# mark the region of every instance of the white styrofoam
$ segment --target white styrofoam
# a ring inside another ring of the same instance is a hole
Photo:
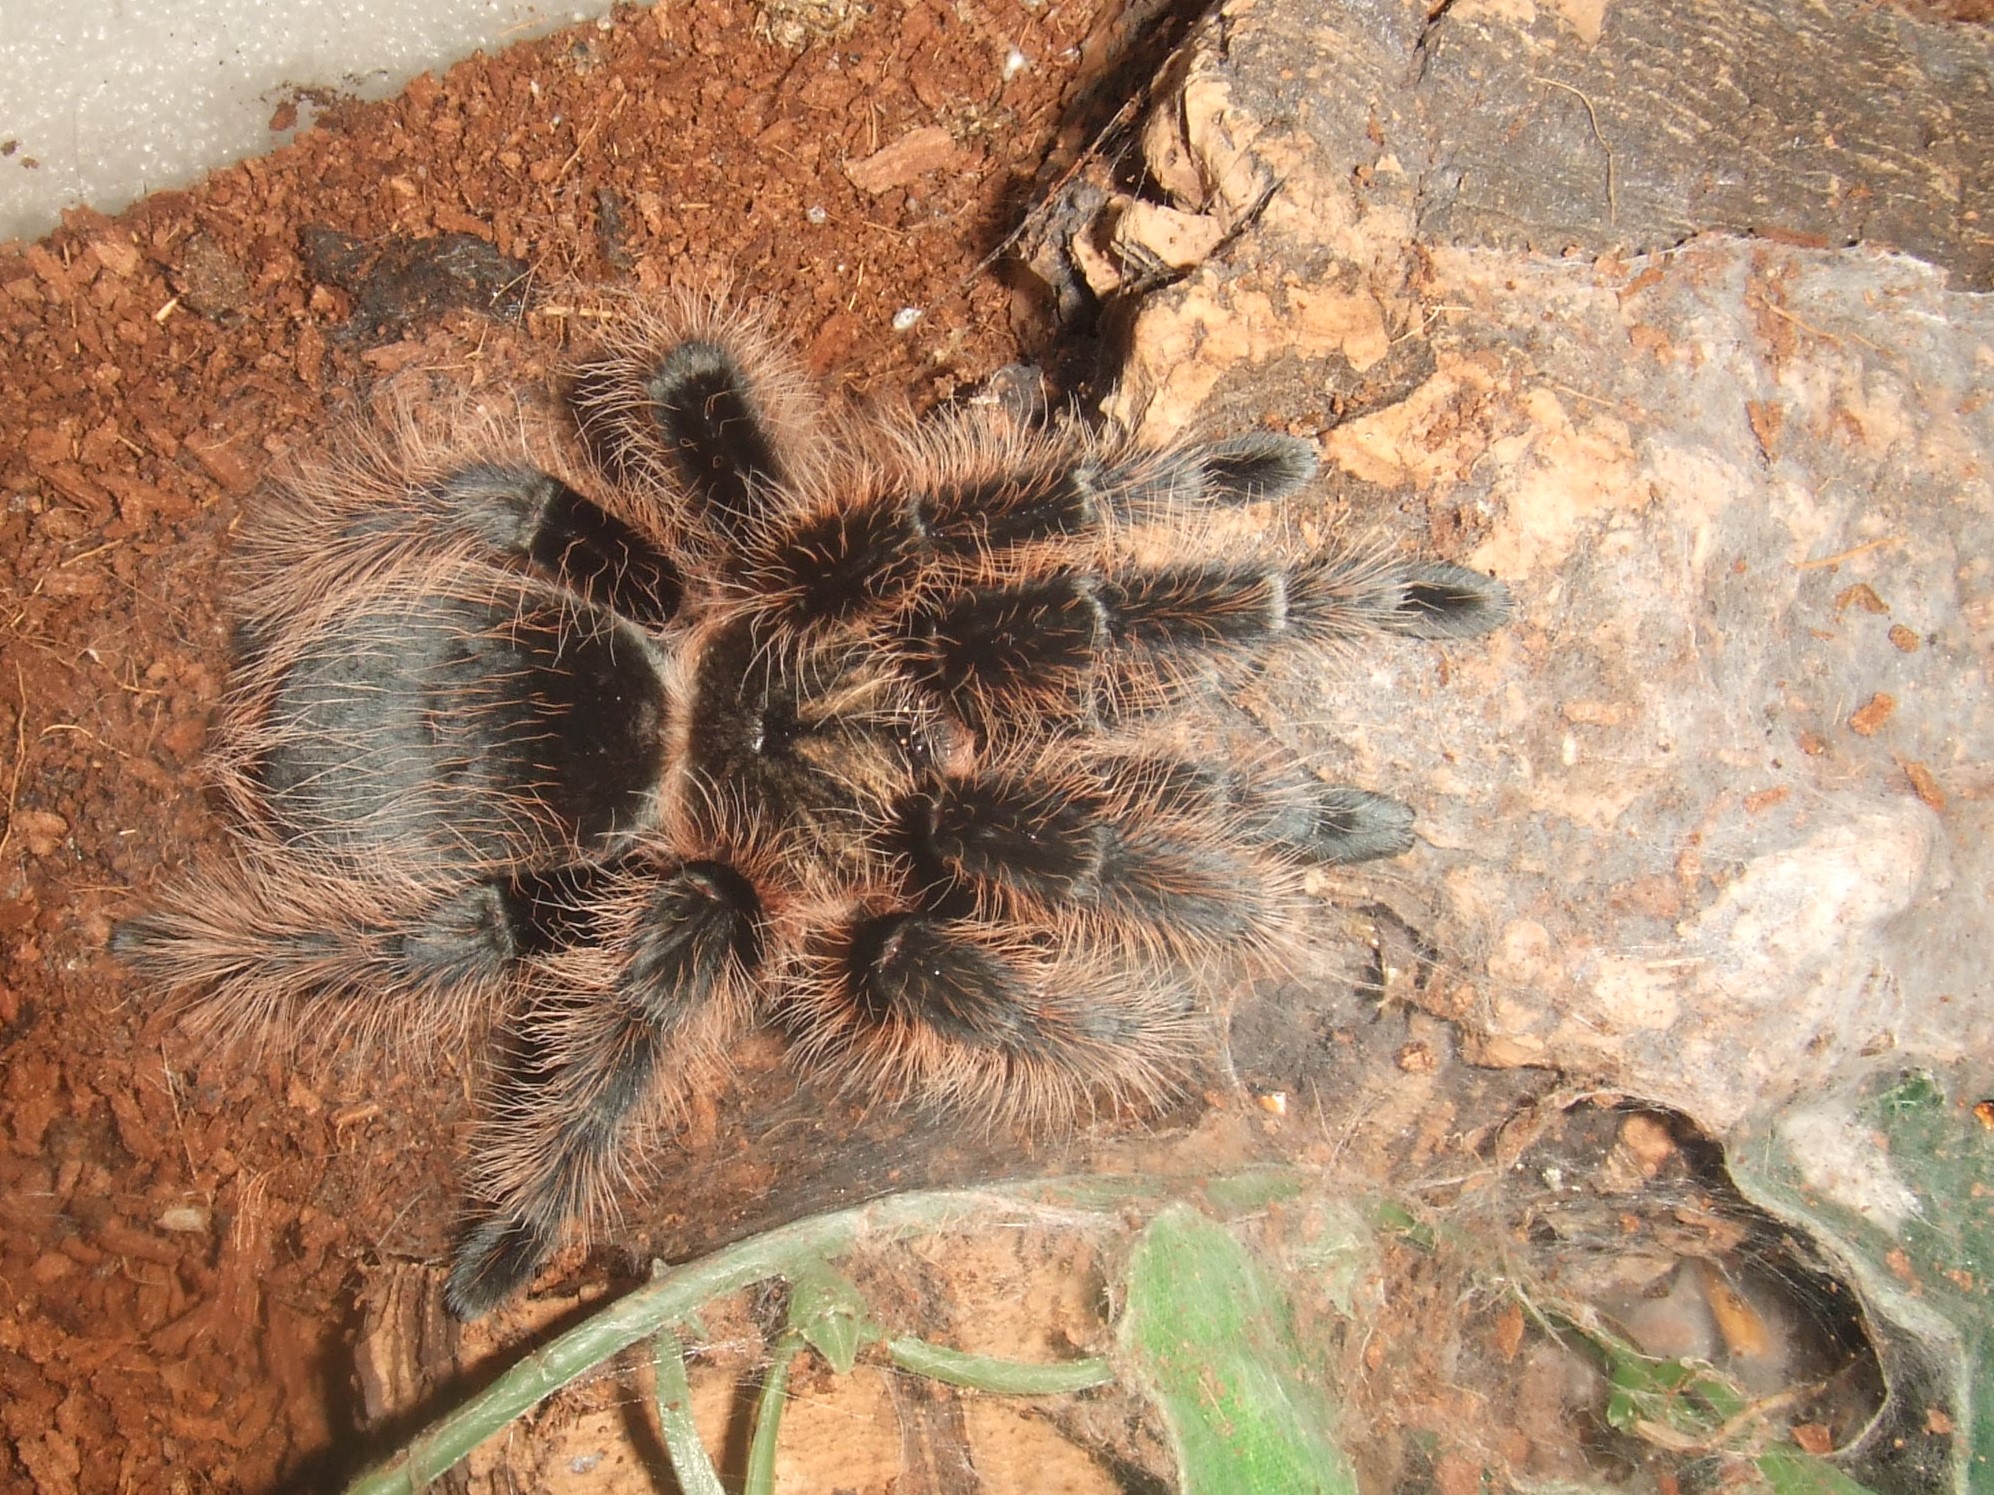
[[[190,185],[210,170],[282,143],[269,124],[278,105],[303,90],[327,89],[362,98],[385,97],[421,72],[605,12],[608,0],[574,0],[561,4],[504,0],[253,0],[0,0],[0,239],[39,237],[54,227],[63,208],[83,203],[111,213],[154,190]]]

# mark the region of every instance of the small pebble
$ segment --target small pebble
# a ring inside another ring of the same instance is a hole
[[[170,1232],[197,1234],[204,1233],[208,1230],[210,1215],[204,1207],[192,1205],[180,1205],[166,1208],[157,1218],[156,1223],[160,1229]]]

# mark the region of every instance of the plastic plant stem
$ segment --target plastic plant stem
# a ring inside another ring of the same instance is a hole
[[[1071,1393],[1110,1383],[1115,1375],[1107,1360],[1098,1357],[1051,1364],[1036,1364],[962,1352],[905,1335],[888,1341],[887,1349],[892,1362],[901,1369],[962,1388],[1003,1395],[1044,1396]]]
[[[776,1340],[757,1400],[753,1428],[743,1481],[742,1495],[773,1495],[777,1441],[792,1363],[805,1342],[805,1337],[799,1330],[792,1328],[783,1332]]]
[[[659,1423],[676,1480],[684,1495],[724,1495],[722,1484],[701,1442],[691,1414],[689,1388],[680,1341],[674,1327],[661,1328],[654,1338],[655,1392]]]
[[[413,1495],[515,1417],[603,1361],[665,1325],[679,1322],[710,1300],[845,1252],[862,1236],[897,1238],[993,1217],[1105,1229],[1122,1229],[1127,1220],[1106,1210],[1168,1202],[1168,1185],[1152,1177],[1132,1176],[1125,1179],[1054,1180],[1011,1189],[928,1191],[898,1195],[775,1229],[678,1268],[633,1291],[539,1349],[418,1435],[407,1447],[348,1486],[349,1495]]]

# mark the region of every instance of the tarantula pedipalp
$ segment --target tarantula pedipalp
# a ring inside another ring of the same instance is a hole
[[[1455,637],[1492,628],[1507,608],[1501,585],[1457,566],[1244,539],[1228,512],[1295,491],[1315,472],[1307,443],[1266,435],[1139,451],[1069,426],[1029,433],[971,414],[916,423],[833,415],[737,318],[706,312],[638,318],[571,379],[579,462],[515,435],[356,448],[277,487],[243,530],[239,665],[213,757],[237,821],[237,852],[119,930],[118,949],[225,1033],[296,1037],[493,1030],[492,1090],[469,1159],[469,1214],[446,1291],[453,1312],[475,1317],[523,1285],[570,1227],[613,1209],[637,1130],[671,1117],[732,1034],[761,1019],[784,1027],[804,1069],[843,1084],[982,1111],[1049,1115],[1104,1095],[1144,1097],[1171,1085],[1196,1051],[1213,974],[1241,951],[1278,959],[1301,940],[1301,872],[1406,851],[1412,813],[1384,796],[1321,782],[1265,741],[1227,740],[1213,762],[1175,732],[1226,676],[1282,648],[1331,649],[1380,634]]]

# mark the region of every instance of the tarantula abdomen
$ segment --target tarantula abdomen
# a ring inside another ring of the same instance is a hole
[[[1306,943],[1303,872],[1409,850],[1412,812],[1382,794],[1323,782],[1268,740],[1243,735],[1208,708],[1229,682],[1283,650],[1326,655],[1387,635],[1449,640],[1495,627],[1507,608],[1500,584],[1452,564],[1387,559],[1376,547],[1298,548],[1236,521],[1241,506],[1278,502],[1314,477],[1310,446],[1266,433],[1144,451],[1067,426],[1026,434],[963,415],[918,425],[832,416],[737,318],[640,318],[572,377],[576,442],[537,432],[365,447],[277,486],[243,527],[241,659],[214,753],[238,846],[119,930],[117,949],[222,1034],[303,1042],[489,1035],[490,1083],[467,1169],[470,1202],[446,1296],[459,1315],[481,1314],[526,1283],[572,1226],[602,1223],[627,1194],[645,1130],[673,1123],[732,1038],[756,1022],[780,1027],[804,1071],[871,1093],[1029,1120],[1168,1091],[1213,1038],[1206,1015],[1239,955],[1278,965]]]

